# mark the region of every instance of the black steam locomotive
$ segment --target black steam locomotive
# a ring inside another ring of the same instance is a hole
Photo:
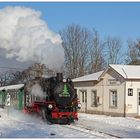
[[[70,78],[67,78],[66,81],[63,81],[63,77],[62,73],[57,73],[57,75],[56,77],[44,78],[37,78],[28,82],[25,86],[25,92],[24,105],[25,103],[24,111],[28,112],[29,113],[37,113],[41,115],[43,119],[44,119],[52,123],[60,123],[58,124],[65,123],[70,123],[74,121],[74,120],[78,120],[78,114],[77,112],[80,107],[80,103],[77,97],[76,91],[74,88],[74,86]]]

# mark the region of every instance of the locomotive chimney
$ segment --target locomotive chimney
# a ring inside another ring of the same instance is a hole
[[[63,80],[63,74],[61,73],[57,73],[57,80],[60,82],[64,81]]]

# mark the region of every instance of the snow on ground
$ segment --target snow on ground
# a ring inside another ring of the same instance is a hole
[[[21,112],[10,109],[8,117],[7,115],[7,111],[5,110],[0,110],[0,116],[1,114],[0,121],[0,138],[100,138],[100,135],[96,135],[79,130],[73,129],[70,126],[66,125],[59,125],[55,124],[53,125],[49,125],[45,122],[44,122],[39,118],[27,115],[28,114],[24,114]]]
[[[131,117],[114,117],[103,115],[97,115],[93,114],[95,115],[91,114],[79,113],[79,118],[83,120],[91,120],[93,121],[105,123],[115,125],[122,127],[126,127],[131,128],[140,129],[140,119],[138,119]]]
[[[7,115],[7,109],[0,109],[0,116],[1,114],[0,121],[0,138],[112,138],[116,137],[131,138],[140,138],[140,120],[135,118],[129,117],[123,118],[125,117],[114,117],[102,115],[79,113],[79,121],[75,122],[74,124],[68,125],[58,125],[56,124],[50,125],[45,122],[43,122],[40,118],[36,116],[32,116],[22,113],[22,112],[11,109],[9,111]]]
[[[117,137],[124,138],[140,138],[140,120],[132,117],[125,117],[127,118],[121,117],[114,117],[102,115],[89,114],[81,113],[79,115],[79,120],[77,124],[76,122],[76,125],[83,126],[86,128],[93,130],[98,130],[96,131],[101,132],[105,134],[109,134]]]

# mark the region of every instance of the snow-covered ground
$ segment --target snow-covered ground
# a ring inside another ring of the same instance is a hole
[[[28,115],[18,111],[10,109],[10,110],[7,117],[7,111],[1,109],[0,112],[1,117],[0,118],[0,138],[98,138],[107,137],[103,134],[98,134],[98,132],[92,133],[85,131],[85,129],[80,129],[78,130],[75,126],[74,128],[70,125],[61,125],[53,124],[55,125],[50,125],[45,122],[44,122],[39,118],[31,116]]]
[[[80,126],[84,126],[84,127],[92,130],[96,130],[103,133],[112,135],[117,137],[128,138],[140,138],[140,119],[138,119],[131,117],[125,117],[127,118],[121,117],[112,117],[110,116],[90,114],[80,113],[79,116],[79,122],[77,123],[76,124]]]
[[[82,120],[89,120],[93,121],[100,122],[108,124],[117,125],[119,127],[133,128],[138,129],[140,130],[140,119],[135,118],[131,117],[113,117],[104,115],[88,114],[83,113],[79,113],[79,118]]]
[[[0,116],[1,114],[0,121],[0,138],[113,138],[117,137],[130,138],[136,138],[134,137],[140,138],[140,120],[135,118],[127,117],[128,118],[118,117],[113,117],[102,115],[79,113],[79,121],[75,122],[74,124],[68,125],[58,125],[56,124],[50,125],[45,122],[44,122],[39,118],[34,116],[34,117],[12,109],[10,109],[8,117],[6,110],[0,109]]]

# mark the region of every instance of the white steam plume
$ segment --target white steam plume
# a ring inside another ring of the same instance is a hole
[[[37,96],[43,98],[45,98],[45,94],[42,89],[40,85],[38,84],[36,84],[32,86],[31,93],[32,95]]]
[[[45,64],[47,68],[53,69],[56,71],[61,71],[62,66],[64,61],[64,52],[63,48],[61,44],[62,41],[60,35],[55,33],[48,28],[47,23],[43,20],[41,18],[41,13],[40,11],[36,11],[33,9],[25,7],[6,7],[0,10],[0,47],[1,49],[5,49],[7,53],[5,55],[6,58],[16,58],[17,61],[24,62],[30,62],[28,61],[38,62],[42,64]]]

